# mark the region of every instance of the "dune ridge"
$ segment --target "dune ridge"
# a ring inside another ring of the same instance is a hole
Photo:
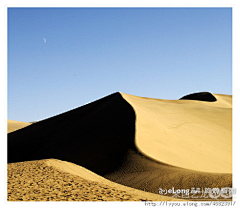
[[[122,93],[123,97],[129,102],[136,112],[136,129],[135,144],[140,152],[154,160],[175,166],[193,170],[207,172],[228,173],[232,173],[232,145],[231,141],[232,127],[232,115],[229,106],[223,107],[223,101],[212,102],[185,100],[164,100],[139,97]],[[219,94],[218,98],[222,97]]]
[[[24,161],[37,160],[53,158],[71,162],[82,166],[98,174],[102,175],[110,171],[114,171],[124,158],[125,154],[129,147],[134,147],[135,123],[135,114],[132,108],[122,97],[118,92],[108,96],[89,104],[47,119],[38,122],[30,126],[8,134],[8,163]]]
[[[10,133],[14,131],[18,130],[27,126],[31,125],[31,123],[25,122],[16,121],[12,120],[7,120],[7,125],[8,123],[7,128],[7,133]]]
[[[126,186],[157,194],[159,187],[168,189],[173,187],[183,189],[210,187],[231,187],[232,183],[231,164],[231,99],[227,96],[213,94],[217,101],[213,102],[190,100],[166,100],[143,98],[121,93],[115,93],[89,104],[39,122],[30,126],[8,134],[8,163],[46,159],[53,158],[74,163],[82,166],[101,176]]]

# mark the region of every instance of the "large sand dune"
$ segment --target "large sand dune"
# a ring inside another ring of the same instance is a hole
[[[8,163],[13,163],[25,161],[47,159],[53,158],[78,164],[108,179],[130,187],[158,194],[159,187],[166,189],[173,188],[184,189],[214,187],[231,187],[232,181],[232,168],[231,111],[231,96],[207,93],[184,97],[179,100],[163,100],[138,97],[121,93],[115,93],[106,97],[84,106],[39,122],[27,127],[8,134]]]
[[[143,154],[163,163],[183,168],[206,172],[227,173],[232,173],[232,140],[231,136],[232,132],[232,118],[230,102],[226,104],[224,101],[225,97],[220,95],[216,95],[220,101],[212,102],[189,100],[164,100],[144,98],[123,94],[121,95],[132,105],[136,113],[136,138],[135,142],[137,147]],[[209,93],[214,99],[214,95]]]
[[[45,120],[40,121],[25,128],[8,134],[8,163],[15,162],[46,159],[53,158],[78,164],[98,174],[102,175],[115,170],[120,165],[129,148],[134,148],[135,126],[135,113],[130,104],[125,101],[119,93],[114,94],[84,106],[50,118]]]

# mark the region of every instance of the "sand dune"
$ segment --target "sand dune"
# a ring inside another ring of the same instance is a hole
[[[53,158],[70,162],[80,165],[98,174],[102,175],[115,170],[122,162],[126,153],[130,147],[134,148],[135,126],[135,114],[133,109],[130,104],[125,101],[119,92],[111,95],[79,108],[64,113],[39,122],[20,130],[8,134],[8,163],[33,160],[37,160]]]
[[[189,100],[160,100],[145,98],[122,94],[125,99],[132,105],[136,113],[136,145],[141,153],[161,162],[175,166],[205,172],[228,173],[232,173],[232,141],[231,137],[232,131],[232,119],[231,108],[223,102],[225,96],[217,95],[218,98],[222,98],[222,100],[214,102],[197,101]]]
[[[124,186],[110,181],[80,166],[75,165],[71,163],[53,159],[47,159],[49,160],[31,161],[8,164],[8,201],[22,201],[20,200],[28,201],[176,201],[177,199],[150,193]]]
[[[223,174],[219,173],[201,172],[182,168],[178,167],[172,166],[154,161],[143,155],[133,150],[129,150],[126,160],[123,165],[114,172],[104,175],[104,177],[110,180],[130,187],[157,194],[159,192],[159,188],[166,190],[172,189],[174,186],[175,190],[180,189],[185,189],[198,188],[202,191],[206,188],[215,188],[232,187],[232,175],[224,173]],[[180,195],[174,197],[178,198],[191,199],[196,199],[196,197],[200,200],[213,200],[207,197],[201,198],[201,194],[194,196],[184,197]],[[174,196],[171,194],[165,194],[171,197]]]
[[[17,130],[25,127],[29,125],[31,125],[31,123],[26,122],[22,122],[11,120],[7,120],[7,133],[10,133]]]
[[[27,127],[8,134],[8,162],[13,165],[17,162],[47,159],[53,158],[77,164],[112,181],[134,188],[157,194],[159,187],[166,189],[175,188],[184,189],[214,187],[232,187],[232,173],[231,106],[231,96],[207,93],[184,97],[179,100],[167,100],[144,98],[121,93],[115,93],[89,104],[39,122]],[[59,169],[64,165],[55,162]],[[77,168],[74,174],[82,172]]]
[[[213,102],[217,101],[216,97],[212,94],[208,92],[198,92],[200,93],[195,93],[184,96],[181,98],[179,99],[182,100],[193,100],[202,101]]]

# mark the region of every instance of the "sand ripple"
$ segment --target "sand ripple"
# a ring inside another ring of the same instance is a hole
[[[122,190],[97,182],[89,180],[84,179],[78,176],[59,170],[52,166],[48,166],[45,160],[38,161],[30,161],[26,162],[12,163],[8,164],[8,201],[150,201],[155,199],[143,198],[136,195],[128,194],[127,191]]]

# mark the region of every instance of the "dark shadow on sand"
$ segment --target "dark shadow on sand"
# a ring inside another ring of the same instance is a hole
[[[8,163],[54,158],[74,163],[82,166],[100,175],[103,175],[116,169],[120,165],[129,148],[134,148],[135,130],[135,113],[131,105],[123,99],[120,93],[115,93],[86,105],[47,119],[35,123],[30,126],[8,134]]]
[[[130,187],[158,194],[160,188],[171,189],[173,186],[176,189],[190,189],[193,187],[199,188],[208,187],[231,187],[232,183],[232,174],[219,174],[201,172],[180,168],[157,162],[139,153],[135,145],[136,114],[132,106],[124,99],[120,93],[115,93],[86,105],[36,123],[24,128],[8,134],[8,163],[46,159],[53,158],[66,161],[71,162],[84,167],[108,179]],[[181,98],[194,99],[205,99],[213,101],[210,93],[202,93],[191,96],[191,95]]]
[[[217,101],[217,100],[211,93],[207,92],[198,92],[200,93],[195,93],[184,96],[181,98],[179,99],[182,100],[196,100],[200,101],[213,102]]]

